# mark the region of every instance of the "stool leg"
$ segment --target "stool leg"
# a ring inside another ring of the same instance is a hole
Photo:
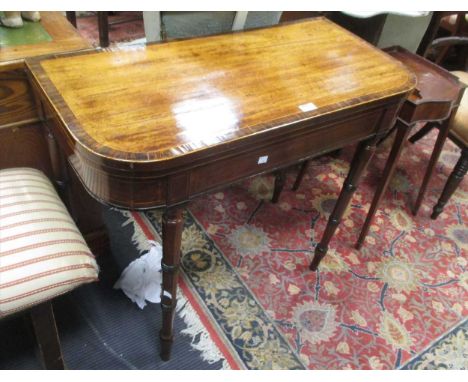
[[[434,168],[438,160],[443,147],[449,132],[450,126],[453,119],[456,113],[457,108],[454,108],[451,113],[450,117],[444,120],[440,126],[438,136],[430,159],[417,199],[412,212],[416,216],[421,205],[425,194],[427,189],[428,184]]]
[[[368,233],[369,229],[382,198],[386,190],[396,168],[397,163],[411,127],[398,120],[396,124],[397,131],[392,148],[387,160],[383,174],[375,193],[367,216],[356,245],[356,250],[361,248]]]
[[[440,214],[443,210],[444,207],[461,182],[468,170],[468,147],[463,148],[461,156],[449,177],[441,195],[437,203],[434,207],[431,217],[432,219],[436,219]]]
[[[165,361],[170,359],[173,340],[173,324],[175,311],[177,300],[177,286],[180,258],[180,253],[183,225],[183,208],[179,206],[167,208],[163,216],[162,235],[163,233],[163,254],[162,267],[163,277],[161,303],[163,321],[160,333],[161,349],[161,359]]]
[[[307,170],[309,164],[309,160],[305,160],[301,165],[300,169],[293,186],[292,189],[293,191],[297,191]]]
[[[272,198],[272,203],[277,203],[279,199],[279,197],[284,187],[284,185],[286,177],[286,169],[282,169],[275,172],[275,179],[274,190]]]
[[[33,326],[38,345],[41,358],[46,369],[57,370],[64,369],[64,362],[55,320],[51,301],[33,307],[30,311]]]
[[[332,213],[329,218],[325,231],[320,242],[315,249],[314,257],[309,267],[313,272],[317,269],[320,262],[326,254],[328,249],[328,245],[334,233],[335,232],[356,188],[361,176],[365,169],[375,150],[376,141],[373,138],[371,141],[367,140],[360,143],[357,148],[350,167],[348,175],[343,185],[343,187]]]

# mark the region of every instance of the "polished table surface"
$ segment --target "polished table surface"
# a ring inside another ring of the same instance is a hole
[[[90,54],[41,61],[32,70],[57,107],[69,129],[86,149],[110,158],[136,161],[163,161],[190,154],[288,124],[405,92],[412,87],[413,77],[399,63],[325,19],[319,19],[271,28],[198,39],[192,39],[125,50]],[[317,108],[304,113],[299,106],[313,103]]]
[[[67,57],[28,60],[32,81],[43,109],[43,118],[71,166],[91,194],[102,202],[123,208],[136,209],[166,206],[163,222],[163,301],[162,358],[169,358],[180,251],[180,238],[183,224],[181,207],[193,197],[247,177],[274,170],[346,145],[360,142],[348,176],[321,242],[317,245],[314,270],[325,253],[330,240],[380,137],[392,126],[395,116],[407,94],[414,88],[415,78],[401,63],[324,18],[318,18],[274,27],[111,51],[71,55]]]

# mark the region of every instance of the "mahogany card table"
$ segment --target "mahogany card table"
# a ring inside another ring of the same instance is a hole
[[[323,256],[378,141],[392,126],[400,106],[415,85],[415,77],[401,63],[324,18],[317,18],[272,27],[103,52],[79,53],[63,57],[36,58],[27,61],[44,122],[56,140],[64,158],[93,197],[105,204],[132,210],[161,207],[165,209],[163,217],[162,304],[163,324],[160,334],[162,359],[169,359],[172,342],[184,205],[193,198],[255,175],[275,171],[312,157],[359,142],[347,177],[320,243],[316,247],[311,269],[316,269]]]

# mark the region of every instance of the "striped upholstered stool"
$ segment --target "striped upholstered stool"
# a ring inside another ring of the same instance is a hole
[[[63,368],[63,363],[58,336],[50,300],[83,284],[97,280],[98,268],[94,258],[77,228],[47,177],[40,171],[29,168],[0,169],[0,319],[27,309],[30,310],[34,328],[40,351],[46,368]]]

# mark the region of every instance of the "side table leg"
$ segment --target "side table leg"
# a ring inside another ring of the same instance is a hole
[[[352,197],[360,178],[372,156],[375,151],[376,138],[375,137],[370,140],[363,141],[358,146],[352,161],[348,175],[344,182],[342,190],[328,221],[325,231],[320,242],[316,247],[313,260],[310,265],[310,270],[316,271],[320,262],[326,254],[328,249],[328,245]]]
[[[440,214],[443,210],[444,207],[461,182],[468,170],[468,149],[466,146],[462,151],[461,156],[449,177],[441,195],[437,203],[434,207],[432,212],[431,219],[436,219]]]
[[[443,121],[439,129],[439,133],[428,165],[422,184],[419,191],[417,199],[412,212],[416,216],[421,205],[430,179],[434,168],[438,160],[449,132],[451,122],[455,115],[457,110],[456,108],[452,110],[450,117]]]
[[[370,208],[356,245],[356,250],[361,248],[368,233],[369,229],[382,198],[385,193],[394,172],[403,148],[411,127],[397,120],[396,126],[397,130],[393,145],[387,160],[382,177],[375,192]]]
[[[162,269],[163,275],[161,303],[163,323],[160,333],[161,349],[161,359],[165,361],[170,359],[173,340],[173,325],[175,309],[177,301],[177,285],[180,260],[180,252],[183,224],[183,208],[179,206],[167,208],[163,216],[162,228],[163,240],[163,250]]]

